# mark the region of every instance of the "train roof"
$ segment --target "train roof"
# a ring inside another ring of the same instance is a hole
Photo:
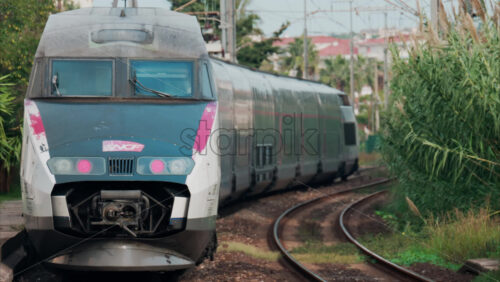
[[[36,53],[35,58],[50,57],[92,57],[101,58],[124,57],[147,58],[178,58],[194,59],[208,56],[199,25],[195,17],[161,8],[84,8],[51,15],[47,22]]]
[[[251,71],[253,72],[271,76],[282,79],[288,79],[300,82],[312,83],[320,87],[324,87],[324,89],[327,89],[334,92],[339,95],[347,95],[347,94],[340,90],[332,87],[323,83],[319,81],[308,79],[304,79],[300,77],[294,77],[286,75],[284,75],[272,72],[265,71],[251,67],[228,61],[222,59],[218,57],[212,56],[209,58],[216,62],[230,65]]]

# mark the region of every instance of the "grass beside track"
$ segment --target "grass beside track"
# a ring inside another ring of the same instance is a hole
[[[318,264],[326,263],[333,264],[331,263],[348,264],[363,262],[366,258],[359,252],[355,246],[350,243],[337,243],[330,245],[326,245],[319,241],[308,241],[303,245],[294,249],[290,252],[296,259],[302,262]]]
[[[217,251],[228,252],[240,252],[250,256],[254,258],[269,261],[276,261],[280,258],[280,253],[271,251],[263,250],[252,245],[247,244],[239,242],[230,241],[226,242],[220,242],[220,246]]]
[[[18,184],[14,185],[13,185],[11,189],[8,193],[0,193],[0,203],[11,200],[20,200],[21,198],[21,192],[20,185]]]
[[[388,224],[393,226],[394,233],[374,236],[363,236],[358,240],[371,250],[397,264],[408,266],[417,263],[429,263],[451,269],[455,271],[459,269],[467,259],[486,258],[500,259],[500,220],[496,213],[485,208],[478,211],[471,211],[464,213],[457,210],[439,218],[422,218],[423,226],[414,231],[411,225],[407,225],[403,231],[397,231],[395,216],[385,211],[375,212],[380,216],[385,219]],[[492,275],[500,275],[500,273],[492,273],[476,278],[480,281],[491,281]]]

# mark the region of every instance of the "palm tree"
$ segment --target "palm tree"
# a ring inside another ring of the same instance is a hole
[[[13,84],[4,82],[9,76],[2,76],[0,79],[0,192],[7,192],[11,178],[11,170],[19,161],[19,155],[21,144],[21,133],[15,115],[17,113],[16,108],[15,98],[10,88]]]
[[[325,68],[320,71],[320,80],[324,83],[343,91],[346,93],[350,93],[350,61],[338,55],[337,57],[325,60]],[[374,83],[375,76],[374,71],[374,61],[358,55],[354,62],[354,83],[355,91],[360,92],[363,86],[367,85],[375,90]],[[357,117],[359,123],[369,125],[373,130],[374,126],[373,122],[374,101],[373,97],[367,96],[359,97],[358,106],[359,113]],[[377,62],[377,70],[379,74],[382,69],[382,62]],[[382,99],[382,91],[378,91],[379,97],[375,98],[380,102]]]
[[[302,77],[304,70],[304,61],[303,54],[304,56],[303,39],[301,38],[296,38],[294,42],[290,43],[286,51],[288,56],[284,57],[283,62],[284,69],[286,74],[290,75],[290,71],[296,71],[296,77]],[[308,68],[308,72],[309,76],[314,75],[316,71],[318,62],[318,54],[313,43],[312,43],[310,39],[307,39],[308,45],[308,61],[309,63]]]
[[[324,83],[350,94],[350,61],[347,59],[339,55],[337,57],[325,60],[325,64],[326,68],[320,71],[320,80]],[[354,62],[354,88],[359,92],[364,85],[368,85],[373,87],[374,82],[373,61],[370,60],[359,55]]]

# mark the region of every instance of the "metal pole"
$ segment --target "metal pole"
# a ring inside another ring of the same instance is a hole
[[[354,41],[353,30],[353,25],[352,4],[352,0],[349,1],[350,19],[350,95],[352,100],[353,106],[355,105],[354,88],[354,44],[353,39]]]
[[[375,112],[377,107],[376,103],[378,96],[378,73],[377,60],[375,57],[374,62],[374,88],[372,94],[372,133],[374,134],[377,130],[378,129],[375,122],[376,116]]]
[[[304,30],[303,47],[304,51],[303,49],[304,64],[303,77],[304,79],[308,79],[308,69],[309,65],[308,58],[308,50],[307,31],[307,9],[306,0],[304,0]]]
[[[385,42],[384,51],[384,98],[385,106],[386,110],[388,106],[388,98],[389,94],[388,83],[388,37],[387,16],[387,12],[385,12],[384,15]]]
[[[225,59],[226,55],[225,53],[228,51],[227,44],[227,23],[226,4],[226,0],[220,0],[220,12],[221,22],[220,26],[221,30],[221,42],[223,59]]]
[[[236,35],[235,4],[235,0],[230,0],[226,3],[230,4],[228,6],[228,12],[230,23],[231,26],[229,27],[228,38],[228,50],[230,54],[230,61],[234,63],[238,62],[237,61],[236,54]]]

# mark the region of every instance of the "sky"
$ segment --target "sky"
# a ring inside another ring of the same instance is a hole
[[[418,18],[409,12],[396,7],[408,5],[411,9],[415,9],[417,0],[353,0],[353,8],[357,9],[359,13],[353,13],[353,29],[356,33],[364,29],[378,29],[384,27],[384,10],[387,10],[387,23],[389,28],[409,28],[418,26]],[[259,26],[268,37],[285,22],[289,20],[291,24],[284,34],[284,36],[294,37],[303,34],[304,26],[304,0],[251,0],[247,9],[259,15],[261,19]],[[350,24],[349,12],[349,1],[343,0],[306,0],[307,10],[310,14],[307,21],[308,35],[323,35],[348,33]],[[162,7],[169,8],[170,4],[165,0],[137,0],[140,7]],[[113,0],[94,0],[94,6],[110,6]],[[430,0],[419,0],[423,11],[429,14]],[[208,7],[217,0],[197,0],[207,2]],[[445,0],[446,5],[450,5],[459,1]]]

